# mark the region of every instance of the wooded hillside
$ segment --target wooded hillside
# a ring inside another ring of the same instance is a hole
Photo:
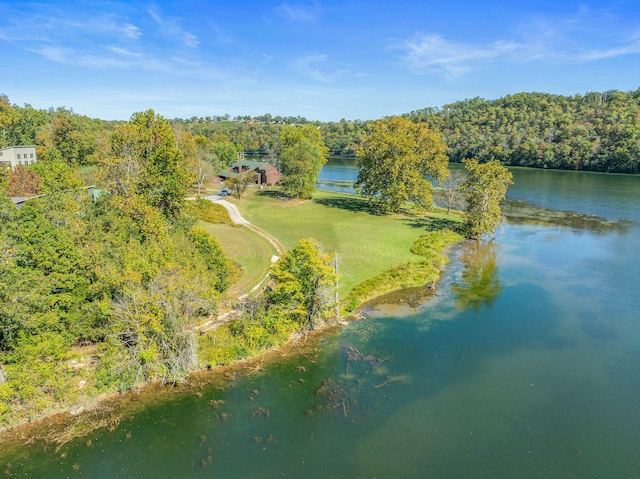
[[[448,153],[451,161],[458,162],[466,158],[478,158],[481,162],[496,158],[504,165],[626,173],[639,173],[640,160],[640,89],[629,93],[617,91],[598,92],[568,97],[541,93],[521,93],[490,101],[477,98],[446,105],[440,109],[425,109],[412,112],[406,116],[417,122],[428,122],[433,129],[441,132],[448,147]]]
[[[519,93],[495,100],[476,98],[445,105],[440,108],[425,108],[402,115],[418,124],[424,122],[443,137],[450,161],[458,162],[466,158],[476,158],[482,162],[497,158],[503,165],[625,173],[639,173],[640,166],[640,89],[629,92],[612,91],[588,93],[584,95],[564,96],[541,93]],[[266,114],[256,117],[236,117],[232,119],[229,115],[169,120],[183,149],[196,138],[192,156],[206,159],[219,169],[236,160],[240,152],[259,155],[274,164],[278,163],[280,148],[279,139],[282,126],[312,124],[322,132],[325,143],[332,155],[355,155],[364,136],[371,131],[374,121],[342,120],[335,122],[313,122],[301,117],[276,117]],[[6,96],[0,95],[0,148],[12,145],[37,145],[39,158],[60,159],[72,165],[94,164],[109,153],[109,136],[119,122],[110,122],[79,115],[66,108],[43,110],[12,105]]]

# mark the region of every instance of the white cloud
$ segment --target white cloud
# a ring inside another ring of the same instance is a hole
[[[576,58],[582,61],[592,61],[605,59],[619,57],[619,56],[634,55],[640,54],[640,41],[636,41],[606,49],[587,50],[580,53]]]
[[[419,35],[412,39],[404,41],[392,47],[403,52],[404,61],[407,67],[414,73],[421,74],[434,71],[439,72],[444,72],[446,76],[453,77],[466,73],[482,63],[512,54],[522,48],[518,44],[511,42],[499,41],[485,46],[452,42],[445,39],[441,35],[430,34],[426,35]]]
[[[348,69],[339,67],[339,66],[331,63],[329,55],[323,54],[313,54],[298,58],[293,64],[293,68],[300,74],[317,81],[325,83],[331,83],[340,76],[348,73]]]
[[[299,22],[311,22],[316,20],[321,12],[316,2],[312,6],[292,5],[286,2],[279,5],[276,9],[277,13],[290,21]]]
[[[128,39],[135,40],[141,37],[142,33],[137,26],[125,21],[122,21],[113,15],[99,15],[83,19],[82,20],[66,19],[50,19],[59,25],[56,27],[66,29],[73,29],[77,31],[93,34],[103,34],[123,39]]]
[[[156,11],[150,8],[148,12],[151,17],[157,24],[162,33],[167,36],[178,40],[186,46],[193,48],[197,47],[200,43],[198,37],[186,29],[182,27],[180,19],[176,17],[163,17]]]
[[[601,12],[581,10],[576,16],[563,18],[531,17],[522,21],[515,30],[514,35],[488,43],[457,42],[436,34],[417,34],[413,38],[391,43],[389,50],[399,51],[405,67],[415,74],[439,73],[449,80],[496,62],[518,63],[534,61],[574,63],[595,61],[625,56],[640,54],[640,30],[636,29],[629,31],[619,19]]]
[[[168,62],[152,57],[146,57],[140,53],[134,52],[118,47],[106,47],[100,51],[89,51],[67,47],[47,45],[42,47],[29,48],[26,50],[37,54],[52,62],[98,70],[138,68],[153,71],[171,71],[171,66]]]

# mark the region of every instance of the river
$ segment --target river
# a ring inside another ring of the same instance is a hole
[[[322,338],[314,351],[284,360],[228,382],[203,387],[199,393],[176,393],[171,400],[148,405],[110,430],[102,429],[58,449],[36,443],[0,451],[0,470],[12,477],[171,478],[300,477],[313,478],[634,478],[640,469],[640,303],[638,238],[640,234],[640,178],[615,175],[516,169],[505,209],[509,217],[490,244],[457,248],[434,299],[372,305],[364,310],[367,317]]]

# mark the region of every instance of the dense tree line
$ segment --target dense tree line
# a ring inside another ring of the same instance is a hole
[[[640,167],[640,90],[625,92],[624,91],[591,92],[584,95],[566,96],[538,93],[520,93],[493,100],[474,98],[445,105],[440,108],[425,108],[402,115],[416,123],[425,123],[434,131],[440,134],[447,147],[447,154],[451,161],[458,162],[467,158],[477,158],[481,163],[496,158],[502,165],[624,173],[639,173]],[[271,161],[276,161],[279,150],[279,132],[284,123],[274,121],[269,114],[258,117],[227,118],[180,120],[188,131],[211,138],[223,134],[240,150],[262,155]],[[326,146],[332,155],[355,155],[367,134],[371,132],[374,121],[309,122],[305,119],[289,118],[289,124],[312,124],[322,132]]]
[[[564,96],[539,93],[521,93],[490,101],[476,98],[446,105],[440,109],[429,108],[412,112],[406,116],[416,122],[425,122],[442,134],[451,161],[458,162],[467,158],[477,158],[481,163],[495,158],[504,165],[626,173],[638,173],[640,169],[640,89],[632,92],[609,91],[603,93],[595,92],[584,95]]]
[[[495,158],[504,165],[626,173],[638,173],[640,169],[640,90],[630,92],[612,91],[566,96],[538,93],[520,93],[493,100],[475,98],[445,105],[440,108],[425,108],[402,115],[416,123],[425,123],[442,137],[451,161],[458,162],[466,158],[477,158],[481,163]],[[226,167],[243,152],[257,155],[274,164],[279,162],[281,129],[293,125],[312,125],[318,128],[331,155],[356,155],[364,137],[373,129],[373,121],[345,120],[334,122],[310,121],[302,117],[283,117],[266,114],[254,117],[221,115],[170,120],[173,130],[201,140],[198,146],[200,157],[207,156],[214,165],[214,169]],[[48,158],[57,158],[74,165],[92,164],[108,153],[110,145],[108,138],[118,123],[84,117],[64,108],[39,110],[27,105],[20,107],[11,104],[6,96],[0,95],[0,147],[16,144],[36,144],[39,148],[38,154]]]
[[[221,165],[228,146],[235,158],[237,151],[229,140],[219,135],[214,141],[188,132],[150,110],[133,114],[130,120],[109,125],[105,148],[89,160],[81,162],[44,145],[38,163],[0,174],[0,368],[0,425],[86,400],[102,391],[122,390],[152,381],[178,382],[194,369],[235,360],[282,341],[296,331],[313,327],[329,317],[335,273],[330,260],[313,241],[303,240],[272,267],[272,289],[257,299],[240,320],[220,328],[210,345],[209,336],[196,334],[198,323],[214,315],[237,267],[230,263],[215,238],[195,223],[215,205],[204,201],[186,202],[187,190],[194,183],[198,161]],[[287,155],[288,149],[309,153],[315,175],[326,155],[319,131],[311,125],[298,129],[292,126],[283,129],[284,162],[300,162],[298,155]],[[75,173],[78,165],[95,163],[102,192],[93,198]],[[18,209],[8,196],[34,197]],[[4,113],[29,111],[6,104]],[[17,131],[9,121],[6,131]]]
[[[179,119],[171,120],[174,126],[179,125],[195,135],[200,135],[214,141],[219,138],[227,139],[240,151],[259,156],[272,163],[277,163],[280,150],[280,140],[281,130],[287,127],[309,125],[318,128],[331,155],[355,155],[359,144],[371,126],[372,121],[348,121],[343,119],[338,122],[312,122],[302,118],[290,118],[286,121],[264,120],[271,117],[267,114],[259,117],[235,120],[214,118],[200,118],[187,121]]]
[[[110,136],[110,155],[99,161],[108,191],[94,200],[67,163],[52,157],[28,168],[39,175],[42,194],[17,209],[0,186],[0,359],[7,381],[0,385],[0,422],[18,414],[26,418],[48,408],[74,400],[73,395],[126,388],[152,380],[179,381],[198,365],[193,327],[198,318],[212,314],[229,283],[230,264],[215,239],[195,225],[195,220],[186,210],[184,198],[192,180],[170,123],[150,110],[132,115],[131,120],[118,126]],[[71,361],[80,347],[89,347],[97,363],[89,368],[75,368]]]
[[[79,115],[68,109],[64,108],[36,109],[27,104],[22,107],[10,103],[8,97],[0,94],[0,148],[16,145],[37,145],[38,158],[49,159],[59,159],[71,164],[80,166],[95,163],[108,146],[108,139],[114,123]]]

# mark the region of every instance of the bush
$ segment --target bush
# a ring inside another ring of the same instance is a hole
[[[226,224],[236,226],[231,220],[227,211],[222,205],[200,198],[197,199],[188,203],[188,211],[199,220],[214,224]]]

